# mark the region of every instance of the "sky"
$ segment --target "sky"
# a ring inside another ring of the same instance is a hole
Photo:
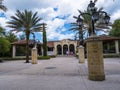
[[[9,31],[11,29],[7,27],[6,26],[6,22],[12,19],[10,17],[13,15],[15,15],[16,10],[20,10],[22,11],[26,9],[28,10],[32,10],[34,12],[38,12],[38,16],[42,18],[43,20],[42,19],[41,23],[43,22],[47,23],[47,30],[46,28],[47,34],[47,39],[52,41],[53,40],[57,40],[68,39],[73,39],[75,34],[74,32],[69,31],[70,25],[68,24],[77,21],[72,17],[74,16],[78,16],[79,14],[77,10],[79,10],[78,9],[82,11],[86,10],[88,3],[89,5],[90,0],[4,0],[3,3],[8,9],[8,11],[6,12],[0,11],[0,25],[5,28],[5,29]],[[114,20],[120,18],[120,1],[118,0],[98,0],[96,4],[96,5],[98,8],[103,7],[106,12],[110,14],[111,20],[111,22],[114,22]],[[42,33],[36,33],[36,38],[40,40],[41,42],[42,38]],[[20,33],[19,33],[17,34],[22,34]]]

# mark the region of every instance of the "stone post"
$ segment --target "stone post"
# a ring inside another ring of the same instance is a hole
[[[84,47],[82,45],[78,47],[78,51],[79,63],[84,63],[85,61],[84,51]]]
[[[87,39],[87,51],[88,65],[88,72],[89,76],[88,76],[90,80],[97,81],[101,81],[105,80],[104,68],[103,55],[103,51],[102,42],[99,37],[95,36],[91,37]]]
[[[15,58],[16,54],[16,46],[14,44],[12,47],[12,58]]]
[[[115,48],[116,54],[119,54],[119,44],[117,39],[115,42]]]
[[[37,64],[37,48],[35,46],[32,50],[32,64]]]

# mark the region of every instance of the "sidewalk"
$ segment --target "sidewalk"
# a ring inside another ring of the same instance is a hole
[[[88,80],[87,62],[86,62],[83,64],[79,64],[77,59],[74,57],[56,57],[58,58],[53,58],[50,60],[39,60],[38,64],[32,65],[31,63],[27,64],[23,62],[25,61],[12,61],[8,62],[0,63],[0,90],[120,90],[120,58],[106,59],[104,59],[104,63],[106,76],[106,80],[104,81],[92,81]]]

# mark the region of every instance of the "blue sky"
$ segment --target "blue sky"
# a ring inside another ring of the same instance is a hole
[[[10,16],[14,15],[16,10],[18,9],[20,10],[29,9],[27,10],[37,11],[39,17],[43,18],[44,19],[40,22],[44,22],[47,23],[47,36],[48,40],[57,40],[66,39],[68,38],[73,39],[74,37],[74,33],[69,31],[70,26],[69,23],[74,22],[75,22],[75,18],[74,20],[73,16],[77,16],[79,14],[77,10],[79,9],[80,10],[84,11],[86,8],[90,0],[23,0],[4,0],[3,4],[8,8],[8,11],[4,13],[3,11],[0,11],[0,25],[8,30],[10,30],[11,29],[6,27],[6,22],[10,20]],[[109,13],[111,17],[111,22],[114,22],[115,19],[120,18],[120,1],[118,0],[98,0],[98,2],[96,4],[97,7],[103,7],[105,11]],[[36,38],[42,41],[42,34],[40,33],[36,33]],[[17,33],[20,34],[22,33]]]

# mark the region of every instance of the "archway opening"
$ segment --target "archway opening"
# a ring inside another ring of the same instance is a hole
[[[62,54],[62,49],[61,45],[57,45],[57,54],[60,55]]]
[[[75,48],[73,44],[70,44],[69,47],[70,53],[72,56],[75,52]]]
[[[63,45],[63,54],[66,55],[66,53],[68,50],[68,45],[64,44],[66,45]]]

